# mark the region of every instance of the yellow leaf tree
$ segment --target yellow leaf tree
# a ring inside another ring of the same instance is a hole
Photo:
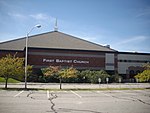
[[[42,71],[43,75],[48,76],[53,76],[53,75],[57,76],[60,82],[60,89],[62,89],[62,80],[63,78],[67,78],[76,77],[77,76],[77,72],[79,72],[74,68],[73,67],[67,68],[62,69],[60,66],[50,66],[47,68],[42,69]]]
[[[150,63],[148,63],[143,66],[145,70],[143,72],[136,75],[135,78],[139,80],[139,82],[146,82],[150,81]]]
[[[16,53],[15,55],[11,55],[9,54],[7,55],[5,56],[7,57],[2,57],[0,60],[0,76],[4,77],[6,81],[5,84],[5,88],[7,88],[7,83],[9,78],[19,78],[21,75],[23,78],[24,72],[24,58],[22,58],[16,57]],[[33,71],[32,70],[32,66],[28,66],[29,72]]]

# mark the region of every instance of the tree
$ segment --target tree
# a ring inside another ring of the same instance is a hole
[[[12,77],[12,78],[22,75],[24,75],[24,65],[23,67],[24,62],[24,58],[22,58],[16,57],[16,54],[13,56],[9,54],[10,55],[6,55],[6,57],[2,57],[0,60],[0,76],[3,76],[4,77],[6,81],[5,84],[5,88],[7,88],[7,83],[9,78]]]
[[[72,67],[68,68],[64,69],[66,68],[63,69],[59,66],[50,66],[47,68],[42,69],[42,71],[43,75],[48,76],[55,76],[59,79],[60,83],[60,90],[62,87],[61,88],[62,84],[62,79],[66,78],[67,79],[72,77],[76,77],[77,76],[76,73],[77,75],[77,70],[76,69]]]
[[[139,75],[137,75],[134,77],[140,81],[138,82],[146,82],[150,81],[150,70],[144,70],[143,72],[138,74]]]
[[[150,63],[148,63],[143,66],[145,70],[143,72],[136,75],[135,78],[139,80],[139,82],[146,82],[150,81]]]

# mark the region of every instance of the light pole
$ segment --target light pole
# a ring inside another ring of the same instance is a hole
[[[42,26],[40,25],[36,25],[27,33],[25,47],[26,47],[25,56],[25,89],[27,89],[27,59],[28,55],[27,57],[28,47],[28,38],[31,31],[35,28],[40,28]]]

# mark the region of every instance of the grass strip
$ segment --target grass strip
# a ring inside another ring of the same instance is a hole
[[[21,82],[12,78],[9,78],[8,81],[8,83],[18,83]],[[5,78],[1,77],[0,78],[0,83],[5,83],[6,82]]]

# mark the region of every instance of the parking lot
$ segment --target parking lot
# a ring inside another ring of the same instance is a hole
[[[117,90],[109,91],[111,90],[103,91],[98,90],[88,91],[78,91],[70,90],[62,91],[42,90],[37,91],[33,90],[25,91],[24,90],[18,91],[14,91],[0,90],[0,113],[149,113],[150,109],[150,90]]]

